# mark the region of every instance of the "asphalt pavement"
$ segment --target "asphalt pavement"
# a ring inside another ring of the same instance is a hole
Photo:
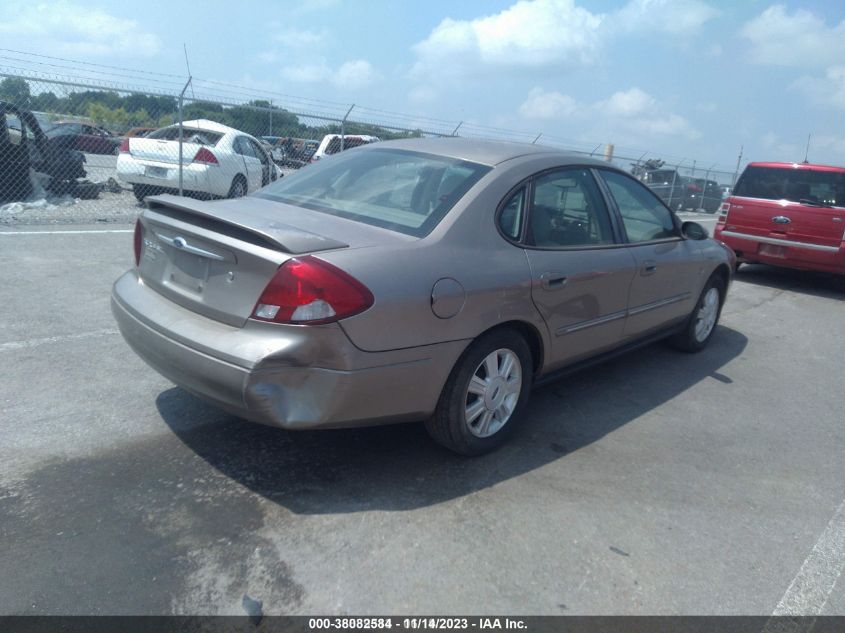
[[[244,605],[259,601],[267,614],[770,614],[774,613],[845,614],[845,458],[842,391],[845,350],[845,278],[744,266],[733,285],[716,337],[702,354],[686,355],[657,344],[535,391],[515,441],[496,453],[475,460],[455,456],[432,443],[418,424],[355,430],[293,433],[244,423],[188,395],[148,368],[121,340],[109,311],[109,285],[132,264],[131,226],[0,227],[0,304],[0,614],[93,614],[244,613]]]

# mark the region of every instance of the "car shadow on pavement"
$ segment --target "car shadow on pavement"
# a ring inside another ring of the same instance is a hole
[[[709,347],[700,354],[681,354],[659,343],[534,390],[518,431],[500,451],[478,458],[465,458],[447,451],[431,441],[420,423],[355,429],[292,432],[245,422],[213,408],[177,387],[160,393],[156,404],[163,419],[188,448],[225,476],[296,514],[353,512],[368,510],[407,510],[431,505],[478,491],[565,457],[668,401],[703,380],[714,379],[731,387],[733,381],[720,370],[744,350],[748,339],[739,332],[720,325]]]
[[[845,301],[845,275],[840,275],[811,271],[805,271],[758,264],[744,264],[735,275],[735,280],[756,284],[778,290],[786,290],[818,297]]]

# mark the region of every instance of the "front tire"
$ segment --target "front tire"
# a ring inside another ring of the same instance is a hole
[[[726,289],[724,280],[719,275],[715,275],[710,278],[702,291],[695,308],[684,328],[681,332],[669,339],[670,344],[677,349],[689,353],[695,353],[701,351],[707,346],[715,331],[724,301]]]
[[[425,424],[427,431],[435,441],[455,452],[464,455],[481,455],[499,448],[510,436],[528,399],[533,377],[533,368],[531,352],[523,337],[511,330],[498,330],[483,336],[470,345],[455,365],[447,381],[433,415]]]

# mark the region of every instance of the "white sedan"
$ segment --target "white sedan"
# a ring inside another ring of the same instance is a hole
[[[256,138],[233,128],[208,120],[185,121],[182,126],[182,184],[185,195],[201,197],[241,197],[258,189],[281,177],[281,172]],[[167,192],[177,192],[179,188],[179,125],[172,125],[157,130],[144,138],[127,138],[122,141],[117,161],[117,173],[119,180],[132,185],[136,197],[140,202],[147,196]]]

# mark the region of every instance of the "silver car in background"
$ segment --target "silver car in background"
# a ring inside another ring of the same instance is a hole
[[[116,280],[111,306],[125,340],[150,366],[189,391],[242,418],[290,429],[328,428],[423,420],[434,439],[461,454],[480,454],[498,447],[515,428],[532,386],[581,365],[664,337],[684,351],[699,351],[711,340],[731,278],[733,255],[696,223],[683,223],[640,182],[609,164],[539,146],[449,138],[391,141],[348,150],[283,179],[246,198],[211,203],[169,196],[151,197],[135,228],[136,267]]]

